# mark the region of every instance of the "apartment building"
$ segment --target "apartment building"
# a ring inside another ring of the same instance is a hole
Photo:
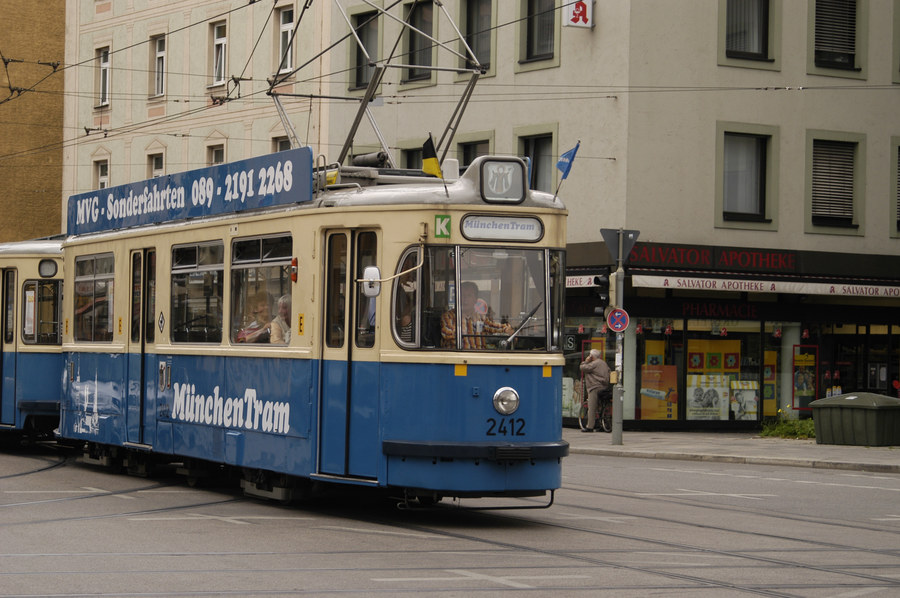
[[[59,232],[63,129],[63,77],[65,12],[63,0],[54,0],[41,4],[19,0],[11,0],[4,5],[6,15],[0,21],[0,52],[3,60],[0,75],[0,200],[7,214],[15,213],[16,217],[0,218],[0,241],[14,241],[53,235]]]
[[[440,156],[464,168],[474,157],[489,153],[528,156],[532,187],[558,193],[569,208],[567,330],[562,347],[569,357],[563,411],[571,416],[580,388],[577,365],[584,350],[600,348],[612,364],[617,335],[605,324],[594,280],[619,266],[601,232],[638,231],[637,242],[623,252],[624,301],[631,325],[622,333],[626,427],[743,427],[780,411],[803,417],[811,401],[836,392],[869,391],[896,396],[900,367],[900,112],[900,0],[641,0],[593,3],[544,0],[355,1],[266,3],[150,0],[74,2],[67,3],[67,61],[80,67],[67,70],[66,131],[85,130],[67,149],[63,195],[273,151],[290,143],[267,90],[273,77],[285,77],[276,87],[299,139],[330,160],[384,151],[390,166],[419,168],[423,141],[432,133]],[[570,175],[562,182],[557,159],[580,142]],[[364,97],[371,120],[363,117],[352,143],[344,144]],[[454,117],[475,71],[479,75],[461,118]]]

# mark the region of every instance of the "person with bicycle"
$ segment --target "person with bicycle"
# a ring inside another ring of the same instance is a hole
[[[587,420],[590,424],[583,428],[581,432],[593,432],[597,414],[600,398],[607,398],[610,392],[610,369],[598,349],[591,349],[587,358],[580,365],[584,380],[584,385],[588,394],[588,413]]]

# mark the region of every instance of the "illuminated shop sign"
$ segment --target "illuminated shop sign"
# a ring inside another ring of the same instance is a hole
[[[792,281],[744,280],[738,279],[640,275],[634,274],[632,278],[633,286],[637,287],[685,290],[694,290],[765,293],[780,293],[864,297],[900,298],[900,287],[876,285],[837,283],[819,283]]]

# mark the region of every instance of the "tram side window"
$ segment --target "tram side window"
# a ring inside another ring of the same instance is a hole
[[[354,285],[357,293],[356,342],[357,347],[369,348],[374,346],[374,337],[376,317],[376,297],[364,297],[361,291],[360,285]],[[373,232],[361,232],[357,239],[357,268],[356,279],[361,279],[366,266],[377,265],[377,235]]]
[[[60,326],[60,294],[61,280],[46,280],[44,281],[26,281],[23,290],[23,339],[25,343],[57,345],[61,343]]]
[[[236,240],[232,247],[231,282],[231,304],[230,337],[233,343],[268,343],[285,345],[289,343],[291,331],[291,282],[290,277],[292,249],[292,239],[290,235]]]
[[[218,343],[222,341],[223,315],[224,244],[220,241],[173,247],[171,283],[172,292],[171,301],[171,334],[173,342]]]
[[[395,337],[402,346],[411,348],[418,346],[419,331],[417,326],[418,320],[418,309],[417,305],[419,272],[415,267],[418,262],[418,249],[412,249],[407,252],[402,259],[398,271],[399,276],[395,279],[394,286],[393,323]]]
[[[5,317],[4,318],[4,330],[3,339],[5,343],[10,343],[14,340],[15,292],[15,273],[12,269],[4,273],[3,284],[3,296]]]
[[[113,340],[114,302],[114,257],[110,254],[79,257],[75,262],[74,325],[74,337],[76,341],[99,342],[109,342]]]

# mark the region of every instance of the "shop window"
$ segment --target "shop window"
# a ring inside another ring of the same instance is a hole
[[[639,373],[636,396],[634,400],[633,418],[637,420],[649,420],[672,421],[679,419],[681,376],[683,365],[683,321],[659,318],[639,320],[635,325],[635,336],[637,343],[636,359],[639,366]]]

